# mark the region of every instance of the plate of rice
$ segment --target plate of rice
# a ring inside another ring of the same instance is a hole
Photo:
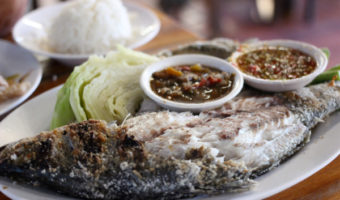
[[[90,55],[95,54],[103,55],[110,51],[115,50],[117,45],[122,45],[133,49],[142,46],[154,38],[158,33],[160,29],[160,22],[156,15],[145,7],[132,3],[119,0],[75,0],[64,3],[59,3],[54,5],[41,8],[29,13],[18,21],[13,30],[13,38],[19,45],[37,54],[55,59],[70,66],[75,66],[87,60]]]

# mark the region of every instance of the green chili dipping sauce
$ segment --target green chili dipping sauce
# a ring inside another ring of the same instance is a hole
[[[173,101],[181,102],[202,103],[208,101],[214,100],[222,97],[228,94],[232,89],[235,75],[210,67],[197,64],[194,65],[185,65],[169,67],[161,71],[153,73],[150,83],[152,90],[158,95],[166,99]]]
[[[280,80],[295,79],[307,75],[311,73],[315,70],[316,66],[316,62],[314,58],[307,54],[301,51],[295,49],[283,47],[269,47],[263,49],[255,50],[244,54],[237,59],[237,63],[239,67],[243,72],[258,78],[273,80]]]

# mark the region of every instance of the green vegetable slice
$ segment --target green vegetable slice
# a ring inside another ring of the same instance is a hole
[[[66,82],[59,92],[51,124],[51,129],[76,121],[81,121],[89,119],[99,119],[108,121],[116,121],[121,122],[129,113],[133,114],[138,108],[144,96],[144,94],[139,86],[139,77],[145,67],[150,64],[158,60],[158,58],[139,52],[127,49],[123,47],[119,46],[117,52],[108,53],[106,57],[96,56],[90,57],[88,61],[75,68]]]
[[[338,65],[336,66],[331,68],[326,71],[339,71],[340,69],[340,65]]]
[[[338,77],[334,80],[340,80],[340,71],[326,71],[322,73],[315,78],[311,83],[311,84],[315,84],[319,83],[333,80],[333,77],[336,76]]]

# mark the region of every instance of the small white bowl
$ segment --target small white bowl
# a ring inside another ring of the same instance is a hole
[[[28,50],[39,55],[45,56],[59,61],[69,66],[76,66],[86,61],[91,54],[77,54],[57,53],[48,48],[48,42],[47,33],[53,20],[69,2],[64,3],[59,3],[54,5],[41,8],[29,13],[21,18],[16,24],[13,29],[13,37],[16,43]],[[126,46],[133,49],[141,46],[147,43],[157,35],[161,27],[160,21],[152,11],[135,3],[124,2],[123,5],[127,8],[131,21],[131,25],[133,28],[133,37],[126,42]]]
[[[170,57],[153,64],[145,69],[142,74],[140,79],[140,83],[141,87],[147,96],[149,97],[161,106],[165,108],[177,111],[190,111],[197,112],[214,108],[221,106],[225,103],[233,98],[240,92],[243,87],[243,78],[241,74],[238,69],[234,68],[231,64],[221,59],[215,57],[203,55],[191,54],[187,54],[185,55],[181,55]],[[221,98],[214,100],[209,101],[202,103],[186,103],[171,101],[161,97],[154,93],[150,85],[150,80],[154,72],[160,71],[168,67],[182,65],[187,65],[197,64],[197,63],[215,68],[226,72],[235,74],[235,76],[232,90],[226,95]]]
[[[270,80],[258,78],[252,76],[245,73],[240,70],[247,84],[253,87],[264,91],[277,92],[295,90],[303,87],[310,83],[315,77],[325,70],[327,66],[328,62],[327,56],[318,48],[310,44],[302,42],[290,40],[270,40],[266,41],[262,41],[246,45],[239,51],[234,52],[230,58],[232,65],[238,67],[237,62],[237,58],[245,53],[259,49],[261,49],[266,46],[278,46],[291,48],[299,50],[313,57],[316,61],[317,65],[315,70],[311,73],[305,76],[299,78],[287,80]]]

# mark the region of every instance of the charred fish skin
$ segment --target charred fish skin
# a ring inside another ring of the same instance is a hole
[[[320,84],[302,88],[296,91],[292,91],[276,95],[280,98],[284,100],[286,106],[295,113],[296,113],[305,125],[310,129],[314,127],[317,123],[322,122],[323,119],[333,112],[340,108],[340,81],[336,81],[333,86],[329,83]]]
[[[69,125],[50,132],[43,133],[34,138],[26,139],[3,147],[0,153],[0,175],[9,177],[15,180],[23,181],[33,184],[39,183],[61,193],[77,197],[90,199],[174,199],[194,196],[204,193],[220,193],[228,191],[249,189],[253,182],[249,178],[249,174],[245,168],[231,162],[225,163],[214,163],[208,152],[202,148],[192,152],[188,152],[188,160],[180,160],[173,158],[166,159],[145,151],[143,144],[126,135],[123,129],[112,130],[102,121],[92,120]]]

